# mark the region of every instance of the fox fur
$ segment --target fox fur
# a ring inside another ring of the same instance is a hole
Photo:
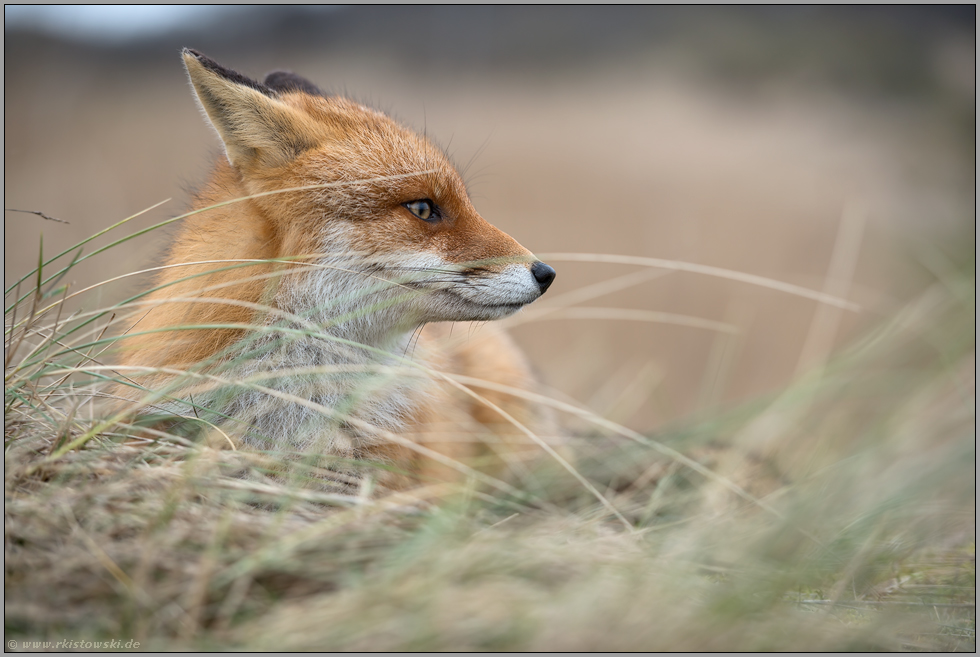
[[[508,465],[522,463],[556,435],[553,421],[542,408],[499,386],[533,391],[537,385],[525,357],[504,333],[484,326],[469,337],[472,328],[445,322],[483,322],[509,316],[542,295],[556,274],[516,241],[484,220],[474,208],[459,174],[438,147],[379,112],[344,98],[324,94],[312,83],[291,73],[275,72],[260,83],[228,69],[192,49],[182,55],[197,100],[226,151],[193,204],[196,213],[184,220],[152,290],[141,302],[141,314],[121,343],[121,361],[130,385],[120,394],[145,413],[156,410],[199,421],[239,447],[328,455],[384,465],[378,481],[397,490],[420,482],[453,480],[471,466],[498,473]],[[458,374],[499,384],[495,389],[472,388],[474,395],[447,381],[443,374]]]

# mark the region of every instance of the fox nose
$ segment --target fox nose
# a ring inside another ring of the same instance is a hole
[[[530,270],[538,284],[541,293],[545,292],[554,280],[556,273],[552,267],[542,262],[538,261],[532,265]]]

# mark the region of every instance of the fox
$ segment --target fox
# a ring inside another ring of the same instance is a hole
[[[400,490],[427,483],[458,481],[472,471],[501,476],[521,467],[560,438],[552,414],[529,395],[541,389],[526,357],[507,334],[486,324],[510,316],[542,296],[554,282],[556,271],[478,214],[457,169],[433,142],[377,110],[326,92],[298,74],[276,70],[260,82],[223,66],[194,49],[181,50],[195,100],[225,149],[175,235],[149,292],[139,300],[140,316],[120,340],[120,367],[126,378],[117,396],[142,416],[162,411],[188,425],[205,425],[208,445],[329,456],[344,486],[361,485],[368,475],[382,488]],[[364,475],[362,464],[375,465]]]

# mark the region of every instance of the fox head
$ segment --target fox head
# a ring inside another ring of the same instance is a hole
[[[315,265],[284,279],[276,303],[292,312],[309,312],[318,307],[348,310],[370,298],[377,309],[369,320],[390,330],[412,328],[423,322],[489,320],[506,317],[545,293],[556,273],[509,236],[488,223],[475,211],[460,176],[443,153],[423,137],[397,124],[386,115],[343,98],[326,95],[309,81],[290,73],[273,72],[261,83],[225,68],[196,51],[184,49],[183,58],[198,101],[220,137],[237,186],[249,196],[249,209],[270,226],[281,257],[307,257]]]

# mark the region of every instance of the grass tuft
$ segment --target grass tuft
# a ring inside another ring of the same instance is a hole
[[[140,299],[61,316],[70,287],[59,287],[88,240],[47,261],[39,247],[37,270],[7,288],[5,302],[5,620],[7,637],[37,640],[134,638],[149,649],[717,651],[752,650],[975,650],[975,272],[946,268],[930,288],[848,347],[775,394],[643,436],[591,410],[549,397],[521,394],[564,415],[572,433],[573,464],[545,463],[516,485],[494,481],[471,482],[449,497],[435,485],[396,495],[371,490],[371,478],[343,480],[365,465],[274,451],[209,449],[189,432],[147,430],[105,410],[107,385],[132,379],[106,359]],[[589,291],[537,314],[542,319],[665,321],[730,333],[728,324],[651,312],[572,307],[594,295]],[[733,278],[851,309],[845,299],[725,270],[647,259],[641,266]],[[407,363],[398,374],[441,376],[475,397],[494,386],[484,381],[416,371]],[[581,261],[621,261],[620,256],[565,254]],[[56,274],[45,275],[60,258],[68,258]],[[316,409],[343,419],[343,409]]]

